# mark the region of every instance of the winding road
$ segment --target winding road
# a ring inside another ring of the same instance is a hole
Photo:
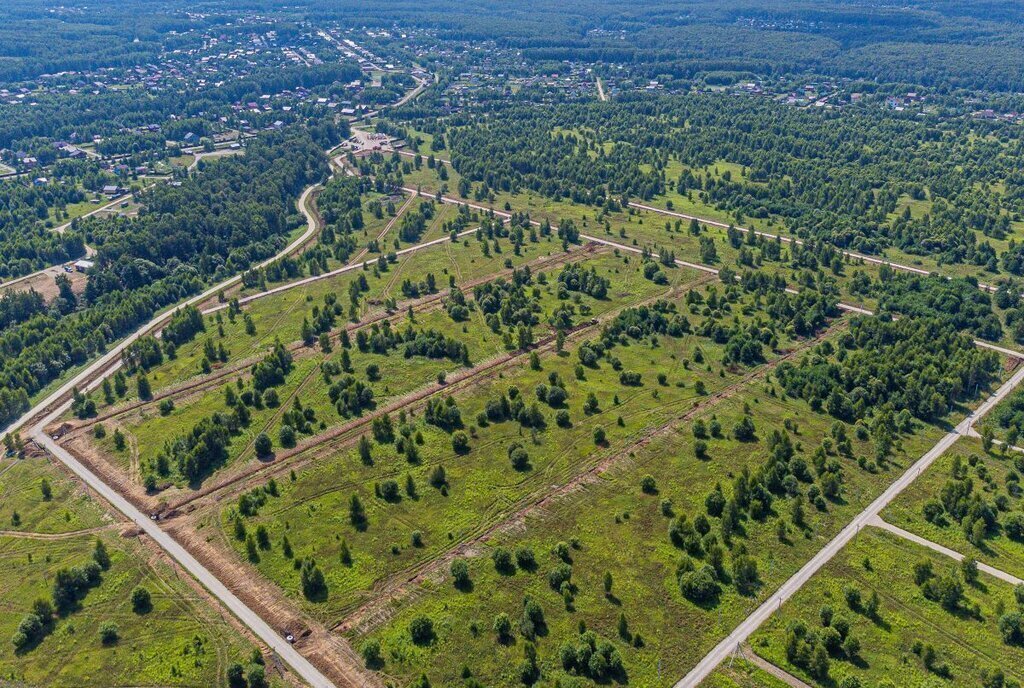
[[[112,347],[103,355],[36,404],[7,428],[8,432],[22,431],[29,425],[28,433],[35,442],[63,463],[85,483],[162,548],[189,572],[264,643],[287,663],[301,679],[314,688],[335,688],[335,684],[293,647],[278,630],[274,629],[232,592],[212,573],[160,526],[85,466],[47,434],[46,427],[64,413],[71,405],[71,394],[74,389],[90,391],[98,387],[105,377],[121,366],[121,353],[142,336],[159,330],[176,312],[188,306],[202,303],[223,290],[241,282],[240,274],[223,281],[157,315]],[[254,266],[257,270],[300,249],[319,231],[320,221],[310,204],[313,193],[321,186],[317,183],[306,188],[297,200],[297,207],[307,220],[306,229],[278,253]],[[245,302],[360,267],[354,264],[327,274],[313,277],[247,297]],[[417,86],[392,106],[399,106],[416,97],[430,84],[429,80],[417,78]],[[451,240],[445,237],[398,251],[403,254]],[[125,200],[119,197],[109,205]]]
[[[87,468],[45,432],[45,427],[70,408],[69,396],[74,387],[94,389],[109,371],[119,367],[121,353],[133,342],[164,324],[181,308],[204,301],[241,280],[241,276],[237,275],[221,282],[174,308],[158,315],[113,347],[104,355],[36,405],[14,423],[10,430],[17,430],[44,413],[46,414],[28,430],[31,438],[64,464],[91,488],[160,546],[216,597],[264,643],[281,657],[302,679],[315,688],[333,688],[334,684],[294,648],[279,632],[272,628],[236,596],[194,557],[157,524]],[[275,256],[260,263],[258,267],[262,267],[298,249],[318,231],[318,221],[308,207],[308,199],[319,185],[315,184],[305,189],[296,203],[307,219],[307,229]]]

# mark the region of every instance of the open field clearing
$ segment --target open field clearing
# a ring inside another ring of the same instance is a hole
[[[892,277],[873,265],[832,264],[833,282],[800,271],[837,255],[683,226],[648,214],[620,213],[578,221],[597,224],[595,233],[661,255],[660,260],[607,247],[561,245],[546,237],[441,204],[427,213],[484,227],[459,239],[260,298],[192,318],[204,328],[144,373],[153,400],[138,402],[137,381],[128,375],[109,401],[95,392],[98,413],[61,440],[152,510],[168,508],[180,538],[202,538],[205,561],[260,590],[272,609],[297,610],[366,652],[368,667],[405,684],[423,671],[443,686],[468,673],[489,685],[518,685],[524,670],[548,677],[627,680],[632,685],[664,685],[685,672],[941,435],[981,392],[1005,374],[998,360],[951,333],[927,332],[913,319],[884,325],[841,314],[834,300],[857,291],[876,308],[871,282]],[[853,401],[821,390],[806,365],[856,368],[854,350],[873,366],[920,347],[950,347],[945,359],[906,359],[908,380],[919,365],[964,366],[969,355],[986,361],[949,399],[911,402],[913,413],[864,415],[886,397]],[[667,265],[672,256],[708,265],[759,268],[726,287],[715,274]],[[220,418],[229,434],[214,454],[188,448]],[[448,353],[424,355],[409,347],[423,336],[443,344]],[[430,230],[415,199],[396,218]],[[915,303],[889,301],[889,308],[927,316]],[[600,656],[607,667],[590,669],[583,656]],[[269,360],[280,370],[270,378],[257,369]],[[798,296],[780,291],[786,282],[803,288]],[[430,637],[409,633],[427,624]],[[971,285],[963,293],[989,298]]]
[[[743,657],[737,657],[718,667],[712,675],[701,684],[703,688],[786,688],[790,685],[785,681],[774,676],[759,668]]]
[[[795,363],[812,342],[791,339],[781,331],[761,363],[738,364],[735,351],[702,336],[659,336],[655,347],[645,338],[612,348],[616,364],[577,368],[587,335],[567,339],[564,357],[543,349],[534,368],[525,361],[483,384],[460,387],[451,397],[460,419],[455,427],[437,418],[446,406],[413,409],[391,421],[391,435],[374,424],[362,445],[329,452],[309,466],[234,490],[236,501],[196,520],[197,533],[219,528],[213,545],[230,549],[322,623],[338,625],[356,647],[381,645],[384,675],[410,678],[425,666],[433,679],[454,680],[467,662],[474,676],[498,685],[515,685],[514,668],[527,641],[536,641],[541,674],[558,676],[560,645],[576,636],[580,622],[614,644],[632,685],[661,685],[656,675],[678,676],[813,552],[943,433],[942,426],[900,421],[897,442],[812,411],[806,402],[783,396],[771,370],[791,352]],[[802,457],[802,466],[818,461],[841,474],[841,491],[824,500],[817,486],[807,492],[812,502],[789,514],[804,497],[769,499],[727,526],[730,555],[718,540],[719,516],[701,516],[706,496],[719,484],[760,475],[764,447]],[[542,410],[543,424],[489,420],[489,409],[514,386],[506,404],[555,379],[565,386],[567,425]],[[762,321],[762,302],[736,289],[724,314],[720,282],[686,292],[692,331],[704,331],[719,318]],[[518,619],[527,595],[544,607],[544,633],[513,637],[496,646],[491,625],[500,612]],[[713,590],[696,604],[680,584],[696,562],[709,556],[723,568]],[[433,620],[434,636],[424,644],[410,639],[408,625],[421,616]],[[532,552],[522,563],[494,567],[494,552]],[[623,372],[664,370],[664,382],[641,374],[639,387],[623,383]],[[449,572],[455,561],[465,561],[468,581],[454,588]],[[826,332],[828,356],[846,326],[840,318]],[[700,641],[678,635],[678,627],[706,629]],[[707,440],[694,437],[694,425],[716,428]],[[602,594],[606,570],[614,581],[611,595]],[[627,633],[618,635],[619,614],[626,614]],[[755,427],[753,439],[743,438],[738,427]],[[673,525],[680,545],[663,535]]]
[[[1010,450],[1004,451],[997,445],[986,452],[980,439],[964,438],[945,456],[926,471],[915,484],[881,515],[887,522],[1020,578],[1024,578],[1024,517],[1022,510],[1022,495],[1019,484],[1024,454]]]
[[[751,639],[752,648],[761,656],[813,686],[851,685],[850,676],[865,686],[974,686],[1023,680],[1024,652],[1019,644],[1004,642],[999,620],[1019,607],[1012,586],[983,574],[974,582],[964,582],[957,562],[875,528],[866,528]],[[959,581],[959,592],[936,600],[929,591],[929,582],[953,580]]]
[[[42,458],[29,458],[23,459],[5,458],[0,460],[0,530],[19,531],[48,534],[58,534],[99,527],[108,522],[100,508],[77,483],[56,470]]]
[[[442,332],[465,348],[464,360],[447,356],[409,356],[396,362],[394,353],[365,346],[339,346],[336,336],[330,352],[303,346],[301,341],[290,346],[296,361],[274,390],[279,401],[254,409],[239,438],[232,442],[225,463],[231,463],[240,453],[252,455],[254,437],[262,431],[277,439],[297,398],[311,417],[304,435],[317,434],[349,420],[347,415],[339,416],[329,392],[330,383],[322,374],[323,364],[362,373],[372,369],[376,371],[367,381],[377,404],[384,406],[435,380],[439,374],[460,375],[508,354],[508,344],[488,328],[479,312],[457,328],[442,306],[441,294],[435,290],[410,322],[406,312],[398,308],[394,316],[385,319],[373,318],[368,326],[349,325],[343,336],[352,341],[381,331],[403,333],[411,331],[435,338]],[[131,404],[126,411],[110,416],[103,413],[75,436],[82,438],[88,429],[100,450],[122,469],[131,470],[136,479],[152,470],[152,464],[164,446],[166,439],[183,433],[216,410],[229,410],[223,388],[225,384],[251,382],[248,367],[228,365],[222,373],[215,370],[208,384],[201,379],[183,386],[180,393],[161,394],[156,384],[158,400],[143,405]],[[663,292],[665,288],[643,278],[637,260],[629,264],[603,250],[604,256],[593,259],[593,267],[616,277],[615,294],[648,298]],[[185,358],[202,352],[194,350],[181,352],[163,368],[152,368],[151,375],[158,381],[162,372],[174,376]],[[527,262],[541,272],[546,268],[553,271],[572,260],[572,255],[558,253],[549,260]],[[548,288],[536,302],[542,323],[559,303]],[[601,318],[615,302],[607,299],[586,306],[590,316]],[[114,431],[122,433],[126,439],[123,449],[117,449]],[[96,426],[103,427],[104,437],[95,438]],[[225,338],[219,341],[231,341],[225,320]],[[172,411],[164,411],[168,399],[173,404]],[[319,307],[313,304],[311,316],[315,318]],[[237,342],[250,338],[240,333]]]
[[[783,217],[771,214],[765,207],[754,217],[729,209],[729,203],[715,203],[701,188],[688,188],[680,194],[674,182],[682,176],[727,184],[741,184],[732,191],[734,197],[743,195],[746,189],[766,189],[766,181],[752,181],[743,165],[721,160],[699,167],[685,165],[675,158],[670,157],[663,171],[666,184],[664,192],[644,201],[632,200],[657,209],[689,215],[716,222],[744,227],[789,237],[797,236]],[[994,264],[944,260],[941,256],[909,251],[892,246],[876,253],[878,257],[928,271],[938,271],[951,276],[970,277],[989,282],[1003,275]],[[444,185],[452,194],[459,186],[461,176],[447,163],[443,179],[439,175],[441,162],[434,170],[424,165],[419,169],[411,169],[406,176],[411,185],[431,189]],[[933,201],[924,196],[917,198],[902,196],[887,220],[891,223],[908,211],[911,218],[918,220],[933,214],[942,216],[945,206],[934,212]],[[1006,236],[993,236],[977,230],[971,231],[973,242],[988,244],[997,251],[1007,250],[1011,239],[1019,243],[1021,236],[1019,218],[1010,213]],[[500,208],[510,197],[491,188],[494,206]],[[546,199],[535,197],[527,204],[538,210],[551,205]],[[603,142],[606,154],[619,143]],[[640,164],[639,169],[646,173],[652,172],[650,165]],[[424,148],[425,158],[429,155],[429,148]],[[559,133],[556,126],[552,133]],[[634,142],[623,142],[628,146]]]
[[[373,465],[365,466],[354,448],[300,473],[296,482],[284,481],[281,500],[272,500],[248,528],[267,523],[271,533],[288,522],[287,534],[297,556],[308,550],[326,562],[337,559],[340,542],[324,543],[319,518],[307,527],[300,524],[314,513],[337,514],[341,523],[353,493],[367,504],[367,519],[381,525],[347,535],[356,566],[331,568],[340,580],[329,600],[328,619],[350,603],[347,587],[356,592],[387,572],[416,564],[466,538],[530,494],[542,495],[547,486],[567,482],[582,467],[600,462],[620,443],[639,440],[647,430],[697,400],[693,378],[702,380],[710,394],[729,382],[730,375],[720,379],[710,371],[686,373],[682,361],[692,358],[697,341],[689,337],[667,341],[654,353],[634,346],[617,353],[623,370],[637,370],[657,363],[668,375],[656,398],[648,387],[618,389],[620,373],[610,369],[588,371],[583,380],[574,380],[575,359],[570,355],[545,358],[541,370],[531,370],[523,360],[452,396],[463,417],[461,434],[468,432],[469,448],[453,457],[451,432],[410,416],[409,426],[418,457],[411,461],[386,443],[374,449]],[[568,387],[568,400],[557,407],[568,411],[570,426],[559,428],[549,404],[543,423],[526,428],[514,422],[488,421],[485,428],[479,420],[495,397],[517,387],[528,406],[538,404],[533,389],[549,382],[553,374]],[[264,566],[282,567],[267,574],[285,581],[295,576],[291,561],[268,552]],[[400,482],[404,495],[391,500],[375,498],[374,483],[386,479]],[[528,463],[517,470],[510,465],[509,450],[517,441],[527,447]],[[608,450],[594,444],[594,427],[606,428]],[[598,407],[586,415],[579,411],[589,395],[594,393]],[[708,353],[705,366],[721,366],[720,354]],[[233,534],[233,508],[226,516],[225,531]],[[442,466],[447,482],[439,485],[435,474]],[[413,531],[420,531],[420,544],[412,547]],[[407,474],[417,486],[409,496]],[[244,552],[244,541],[236,544]]]
[[[746,271],[755,271],[784,279],[790,287],[834,291],[843,302],[874,310],[880,307],[890,311],[916,314],[945,309],[954,301],[930,301],[917,294],[927,291],[936,280],[902,270],[890,270],[878,263],[844,255],[833,246],[808,241],[801,249],[789,239],[755,238],[748,232],[732,231],[712,224],[700,223],[636,208],[615,211],[546,198],[529,192],[515,194],[498,193],[493,200],[468,197],[466,202],[495,208],[528,213],[533,220],[547,219],[553,226],[565,220],[572,220],[583,233],[656,252],[669,250],[678,258],[718,268],[729,268],[740,276]],[[958,304],[958,316],[965,329],[984,339],[1010,347],[1019,346],[1020,335],[1010,324],[1010,300],[998,299],[982,308],[992,311],[1004,326],[996,328],[968,315],[962,302],[979,297],[970,294],[977,286],[976,276],[963,271],[965,266],[920,265],[920,260],[899,255],[875,257],[895,261],[916,271],[934,271],[946,277],[969,277],[975,281],[959,280],[943,287]],[[412,172],[413,185],[428,193],[446,187],[448,196],[457,199],[452,182],[439,182],[435,171],[424,168]],[[755,225],[753,229],[779,235],[778,228]],[[693,213],[699,217],[729,223],[711,214]],[[990,285],[995,282],[995,276],[990,275],[981,282]]]
[[[12,685],[85,686],[190,686],[224,684],[229,664],[246,664],[254,648],[231,621],[212,609],[208,597],[163,557],[140,542],[127,525],[114,520],[74,482],[40,458],[27,458],[0,462],[0,502],[4,511],[0,539],[0,562],[5,573],[5,591],[0,604],[0,682],[10,681]],[[58,599],[53,591],[68,571],[85,571],[88,566],[96,567],[80,587]],[[39,607],[37,600],[45,600],[52,608],[52,617],[45,618],[23,642],[18,640],[18,630],[27,628],[23,620]],[[286,685],[273,675],[277,670],[269,666],[267,674],[273,685]],[[136,589],[144,589],[147,598],[135,602]],[[17,524],[11,524],[12,512],[18,514]]]
[[[680,594],[679,565],[688,555],[665,534],[676,517],[687,516],[691,524],[701,515],[720,537],[717,519],[706,515],[704,500],[717,483],[732,481],[746,469],[754,473],[761,458],[748,444],[730,439],[710,442],[709,461],[694,458],[694,439],[687,423],[680,423],[642,448],[630,451],[617,466],[560,499],[548,502],[476,551],[467,552],[472,592],[457,591],[446,571],[410,585],[409,597],[393,618],[386,612],[351,630],[355,638],[378,640],[384,649],[386,673],[427,665],[440,677],[455,677],[465,662],[487,684],[516,685],[515,668],[527,639],[520,635],[507,648],[495,644],[492,621],[500,612],[518,620],[527,595],[541,604],[548,633],[536,639],[542,674],[559,677],[561,647],[566,641],[577,642],[580,623],[616,644],[631,685],[669,685],[753,608],[761,595],[777,586],[895,474],[939,435],[935,430],[907,439],[905,450],[888,469],[875,475],[851,466],[845,470],[843,500],[821,512],[808,507],[802,528],[789,523],[784,500],[773,507],[767,521],[743,520],[741,537],[732,538],[732,556],[748,551],[757,559],[757,583],[742,595],[726,584],[708,600],[695,603]],[[767,396],[764,384],[753,383],[748,389],[697,414],[707,422],[713,414],[726,429],[743,420],[743,401],[749,402],[755,427],[776,428],[796,419],[800,433],[793,439],[808,452],[828,438],[829,420],[815,417],[803,404],[781,403]],[[514,552],[529,547],[538,562],[535,570],[520,570],[511,576],[497,572],[490,556],[499,548]],[[547,574],[561,566],[558,543],[569,543],[568,559],[572,561],[571,603],[550,585]],[[409,641],[408,624],[421,615],[433,619],[438,639],[425,648]],[[630,640],[618,636],[619,615],[626,614]],[[645,477],[653,476],[658,494],[645,494],[641,486]],[[612,594],[604,595],[604,572],[612,573]],[[672,501],[669,517],[661,511],[664,498]],[[870,453],[870,446],[857,444],[853,454]],[[779,538],[778,522],[788,527],[783,543]],[[633,647],[633,633],[644,639],[640,647]]]

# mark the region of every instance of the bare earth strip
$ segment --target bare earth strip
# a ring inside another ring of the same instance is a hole
[[[564,484],[552,487],[543,497],[531,496],[525,503],[521,500],[518,507],[501,520],[489,526],[479,535],[462,543],[434,560],[395,575],[375,588],[374,599],[340,622],[335,629],[344,632],[355,629],[362,633],[384,620],[395,606],[394,602],[408,594],[411,589],[427,579],[443,573],[455,558],[467,556],[496,535],[521,526],[530,515],[542,511],[554,501],[566,497],[590,483],[658,438],[676,430],[680,424],[686,422],[722,401],[749,387],[755,381],[761,379],[783,362],[793,358],[846,326],[846,321],[839,321],[813,338],[808,339],[763,366],[751,371],[736,382],[702,400],[677,417],[651,430],[642,438],[624,447],[583,472],[577,474]]]

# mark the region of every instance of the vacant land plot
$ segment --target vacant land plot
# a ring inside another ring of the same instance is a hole
[[[329,620],[355,601],[351,593],[361,593],[371,582],[396,569],[411,566],[475,534],[532,494],[542,494],[547,486],[567,483],[576,472],[613,454],[615,446],[640,440],[645,431],[693,404],[701,395],[694,383],[700,379],[707,393],[726,385],[736,374],[719,377],[722,353],[709,347],[703,355],[703,365],[692,372],[685,370],[701,343],[697,337],[668,338],[654,351],[635,345],[616,352],[623,371],[660,370],[666,375],[663,385],[656,378],[630,388],[620,385],[622,374],[609,367],[585,372],[582,379],[576,379],[574,369],[579,361],[571,355],[547,357],[539,370],[530,369],[525,360],[452,396],[463,418],[456,431],[467,437],[467,449],[454,453],[452,430],[426,421],[421,411],[396,423],[416,447],[413,461],[389,443],[376,442],[368,466],[355,448],[299,474],[297,480],[280,486],[281,498],[272,500],[246,528],[266,525],[268,532],[286,534],[296,558],[308,553],[322,561],[332,591],[325,611],[320,604],[309,607]],[[526,426],[500,418],[488,421],[488,407],[514,387],[527,406],[535,407],[542,418]],[[275,551],[260,557],[260,569],[294,591],[295,573],[292,560]],[[553,378],[565,384],[567,400],[541,410],[535,391]],[[352,493],[366,503],[367,519],[373,526],[362,531],[344,526]],[[353,555],[353,566],[336,565],[342,543],[322,529],[336,523]],[[376,497],[381,481],[400,483],[401,495]],[[516,469],[509,452],[516,443],[524,447],[529,459]],[[234,534],[235,508],[225,513],[225,531]],[[602,427],[607,439],[595,446],[594,427]],[[582,410],[592,393],[597,404],[588,413]],[[565,411],[567,418],[559,428],[556,411]],[[312,514],[333,514],[326,524]],[[236,541],[240,552],[245,552],[245,538]],[[444,482],[435,474],[443,468]]]
[[[7,282],[0,286],[0,296],[7,292],[34,290],[43,296],[48,303],[60,294],[59,289],[55,280],[62,275],[67,277],[71,284],[72,291],[79,295],[85,290],[86,280],[86,275],[77,271],[67,272],[61,264],[43,270],[21,279]]]
[[[284,425],[296,426],[289,416],[297,399],[307,417],[300,435],[316,434],[351,420],[348,413],[341,415],[335,410],[337,399],[331,395],[329,375],[323,375],[324,364],[345,371],[371,372],[365,382],[379,407],[386,405],[445,375],[467,373],[510,351],[506,342],[485,323],[484,315],[477,310],[464,322],[456,324],[444,309],[439,289],[434,288],[433,295],[419,292],[424,282],[414,265],[403,279],[400,298],[411,304],[430,296],[410,321],[408,313],[394,306],[395,316],[360,327],[351,323],[344,336],[345,342],[356,341],[357,346],[335,342],[329,351],[294,343],[294,363],[275,387],[276,403],[254,408],[219,465],[228,465],[240,456],[253,458],[255,436],[265,431],[277,444]],[[189,377],[189,359],[198,374],[209,341],[226,346],[228,365],[222,372],[213,371],[208,383],[201,378],[176,392],[147,404],[129,406],[126,411],[110,416],[105,414],[88,427],[96,449],[137,480],[154,472],[153,466],[168,440],[182,435],[215,412],[231,412],[224,388],[228,384],[237,395],[252,379],[247,365],[231,364],[238,351],[257,336],[264,323],[263,317],[251,318],[258,334],[246,335],[242,318],[209,321],[207,331],[212,335],[200,348],[193,343],[180,347],[174,359],[151,369],[147,376],[158,391]],[[643,278],[638,261],[626,262],[607,253],[588,264],[602,274],[615,276],[613,295],[644,299],[662,292],[667,288]],[[464,356],[430,353],[396,356],[394,343],[384,348],[358,345],[359,339],[380,332],[393,332],[408,338],[410,332],[423,336],[453,340],[464,348]],[[550,286],[537,294],[539,334],[550,326],[546,322],[559,303]],[[313,303],[301,299],[303,320],[317,319],[321,309],[331,308],[327,302]],[[599,317],[616,302],[609,298],[586,306],[588,316]],[[555,270],[572,258],[557,251],[552,262],[531,263],[539,271],[546,266]],[[158,471],[163,478],[182,485],[181,475],[172,467]],[[287,334],[286,326],[273,328],[276,337]],[[528,262],[529,251],[520,251],[519,261]],[[103,427],[103,437],[95,437],[97,425]],[[366,277],[360,270],[350,283]],[[303,334],[301,321],[295,336]]]
[[[844,685],[853,676],[864,686],[948,685],[953,686],[1003,685],[1005,681],[1024,681],[1024,648],[1004,641],[999,620],[1019,607],[1011,586],[982,574],[975,582],[964,582],[957,562],[890,534],[869,527],[812,579],[751,639],[755,652],[814,686]],[[948,587],[946,595],[936,598],[934,590]]]
[[[366,445],[254,490],[220,512],[221,538],[318,618],[335,623],[389,675],[411,679],[425,668],[431,679],[446,685],[468,671],[488,685],[517,685],[525,651],[529,669],[549,678],[588,674],[562,652],[598,653],[633,685],[660,685],[657,676],[679,676],[853,515],[944,432],[938,426],[905,425],[897,442],[873,438],[868,429],[840,422],[783,393],[770,369],[797,343],[780,334],[761,363],[740,364],[733,349],[696,334],[721,317],[741,328],[760,317],[758,301],[735,292],[726,312],[718,314],[721,284],[695,289],[702,297],[686,296],[691,332],[649,338],[640,326],[611,349],[613,365],[581,366],[588,345],[570,339],[564,358],[549,352],[496,382],[453,394],[467,445],[457,451],[453,430],[419,412],[398,419],[399,445],[368,435]],[[763,496],[742,518],[722,505],[771,472],[763,463],[781,451],[798,473],[812,463],[841,473],[841,489],[802,488],[791,479],[789,498]],[[555,379],[565,385],[564,422],[540,403],[542,424],[508,423],[497,408]],[[636,386],[625,374],[642,371]],[[665,373],[652,381],[647,370]]]
[[[477,199],[471,194],[467,201],[512,211],[528,213],[534,220],[546,219],[554,224],[571,219],[583,233],[658,252],[671,251],[678,258],[718,268],[728,268],[740,275],[749,271],[781,278],[791,287],[836,293],[843,302],[874,310],[881,305],[890,311],[920,314],[927,300],[917,295],[935,289],[923,276],[897,271],[901,281],[894,284],[891,271],[876,263],[845,257],[834,247],[811,241],[802,248],[793,246],[791,238],[775,239],[755,238],[749,234],[633,208],[621,211],[552,200],[527,191],[515,194],[500,193],[493,198]],[[979,277],[990,285],[997,281],[997,276],[967,265],[942,265],[928,259],[891,252],[879,257],[951,277]],[[945,314],[958,316],[965,325],[971,320],[964,302],[977,283],[962,281],[947,287],[951,294],[943,298],[931,300],[926,307],[942,309],[955,302],[958,307]],[[980,321],[974,319],[967,328],[976,336],[1011,347],[1018,346],[1012,327],[1006,324],[1001,332],[981,325]],[[439,182],[437,171],[424,168],[411,172],[411,178],[426,191],[450,186],[447,192],[451,197],[457,181]],[[1010,323],[1005,307],[1013,301],[998,298],[985,309],[991,309],[1002,323]],[[677,212],[689,213],[712,220],[729,223],[729,219],[701,208],[676,208]],[[752,224],[754,229],[786,237],[790,236],[770,222]],[[450,180],[457,180],[457,174],[452,170]],[[661,207],[657,201],[651,201],[651,207]]]
[[[4,522],[0,536],[0,570],[5,581],[0,606],[0,681],[13,684],[80,687],[225,685],[228,665],[248,662],[255,647],[227,620],[212,610],[206,597],[163,559],[133,539],[122,537],[113,520],[78,492],[73,483],[40,458],[0,462],[0,491]],[[10,522],[12,510],[21,516],[15,525]],[[49,485],[49,499],[41,487]],[[61,587],[59,581],[75,580]],[[65,591],[59,598],[54,590]]]
[[[467,553],[472,589],[457,589],[449,576],[439,575],[412,587],[409,599],[392,618],[388,609],[349,630],[357,644],[379,642],[384,649],[386,672],[414,674],[419,666],[443,681],[455,678],[465,662],[486,685],[515,685],[519,679],[514,670],[527,642],[536,642],[541,674],[550,677],[567,676],[560,655],[566,643],[579,647],[582,627],[613,643],[631,685],[671,685],[711,647],[841,527],[846,520],[938,435],[935,431],[907,439],[906,451],[889,469],[873,474],[851,465],[845,470],[843,499],[821,511],[809,507],[797,527],[790,519],[791,502],[777,501],[766,520],[743,519],[741,535],[733,535],[722,580],[735,581],[735,562],[750,553],[756,560],[756,582],[742,593],[723,581],[708,590],[708,598],[689,599],[682,594],[680,581],[694,561],[697,545],[674,544],[670,531],[680,516],[700,533],[707,521],[717,539],[722,537],[720,519],[707,513],[706,499],[718,483],[732,482],[747,471],[755,472],[762,458],[759,450],[771,430],[796,421],[799,433],[794,439],[808,454],[828,438],[830,424],[799,403],[783,403],[771,398],[762,383],[705,410],[697,416],[709,423],[712,415],[727,429],[743,420],[745,399],[760,439],[755,447],[730,437],[710,442],[709,459],[697,459],[690,421],[678,424],[643,447],[628,451],[618,464],[595,481],[540,508],[478,550]],[[530,550],[538,563],[508,573],[496,571],[492,557],[498,551]],[[517,632],[528,597],[543,608],[544,631],[532,639]],[[437,638],[422,647],[411,640],[408,628],[419,617],[431,618]],[[559,570],[566,559],[572,562],[570,595],[552,585],[551,572]],[[497,643],[492,625],[503,612],[513,620],[511,643]],[[645,477],[653,477],[657,494],[644,492]],[[853,454],[871,453],[870,446],[857,444]],[[611,591],[605,594],[605,572],[611,575]],[[620,614],[625,616],[626,634],[620,634]],[[714,551],[714,543],[699,535],[707,547]]]
[[[100,508],[79,484],[54,469],[46,460],[39,458],[0,458],[0,530],[18,531],[49,534],[59,534],[98,527],[108,522]]]
[[[1024,578],[1024,517],[1019,477],[1024,467],[1023,454],[1013,451],[1003,451],[997,446],[986,452],[980,439],[963,438],[944,456],[936,462],[881,515],[885,520],[906,530],[1018,577]]]

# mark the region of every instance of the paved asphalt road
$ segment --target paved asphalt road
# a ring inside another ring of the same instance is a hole
[[[104,377],[96,374],[106,366],[116,361],[125,348],[140,337],[163,324],[181,307],[201,302],[239,281],[241,276],[235,276],[216,285],[183,303],[179,307],[160,314],[109,350],[106,354],[42,401],[24,415],[12,426],[12,430],[20,427],[47,409],[54,407],[44,418],[31,428],[30,435],[41,446],[45,448],[113,506],[148,535],[199,581],[266,644],[287,662],[302,679],[315,688],[333,688],[334,684],[287,642],[280,632],[272,628],[231,592],[208,570],[152,520],[105,483],[46,434],[44,427],[61,415],[70,406],[70,401],[58,402],[76,386],[81,387],[90,381],[93,387]],[[298,206],[307,219],[307,230],[276,256],[259,264],[265,265],[299,247],[317,231],[317,222],[307,207],[309,196],[316,187],[312,186],[305,190],[298,200]]]
[[[175,312],[188,305],[193,305],[209,299],[221,290],[233,285],[241,280],[241,275],[236,275],[191,298],[174,308],[159,314],[112,348],[101,357],[33,407],[7,428],[7,431],[13,432],[56,403],[62,398],[70,394],[73,388],[91,389],[99,384],[100,378],[92,379],[96,373],[119,358],[122,352],[137,339],[168,321]],[[308,240],[317,230],[316,220],[306,206],[309,196],[317,186],[311,186],[304,191],[297,203],[301,212],[307,217],[307,230],[275,256],[260,263],[257,267],[262,267],[291,252]]]
[[[794,594],[823,566],[854,538],[861,528],[872,524],[881,511],[962,436],[966,435],[976,420],[982,417],[1011,392],[1024,380],[1024,367],[1022,367],[991,396],[941,439],[874,501],[858,515],[832,540],[760,606],[729,635],[716,646],[685,677],[675,684],[675,688],[695,688],[725,659],[786,601]]]
[[[902,529],[883,520],[881,516],[876,516],[871,522],[872,526],[888,531],[902,538],[942,554],[957,561],[963,561],[966,557],[961,553]],[[1015,586],[1024,583],[1024,580],[982,562],[976,562],[978,569],[985,573]]]

